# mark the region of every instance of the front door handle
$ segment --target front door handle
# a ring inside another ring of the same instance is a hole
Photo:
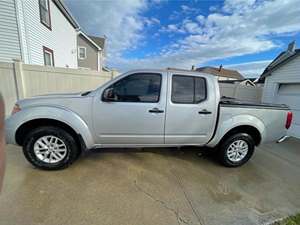
[[[200,114],[210,114],[213,113],[205,109],[202,109],[204,110],[197,112]]]
[[[149,110],[150,113],[164,113],[164,110],[161,110],[155,107],[155,108]]]

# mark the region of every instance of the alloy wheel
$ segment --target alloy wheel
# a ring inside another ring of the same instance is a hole
[[[48,136],[39,137],[34,144],[34,152],[37,158],[43,162],[52,164],[57,163],[64,159],[66,156],[68,151],[66,146],[64,142],[59,138],[55,136],[51,135],[46,135]]]
[[[249,148],[248,144],[246,141],[242,140],[237,140],[233,142],[232,142],[227,149],[226,153],[229,160],[233,162],[238,162],[244,159],[248,152]]]

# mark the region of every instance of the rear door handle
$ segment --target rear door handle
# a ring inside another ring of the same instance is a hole
[[[154,109],[150,109],[149,112],[152,113],[164,113],[164,110],[161,110],[157,108],[152,108]]]
[[[213,113],[205,109],[202,109],[204,110],[197,112],[200,114],[210,114]]]

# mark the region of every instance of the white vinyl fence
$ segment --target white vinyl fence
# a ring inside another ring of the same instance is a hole
[[[7,116],[11,111],[13,106],[18,99],[39,95],[51,93],[76,92],[94,89],[113,78],[113,77],[117,75],[116,71],[108,72],[103,72],[81,69],[58,68],[34,65],[28,65],[21,62],[7,63],[0,62],[0,92],[4,98]]]
[[[242,100],[256,102],[261,102],[262,92],[262,87],[252,86],[248,86],[240,84],[223,83],[219,83],[221,96],[223,96],[235,98]]]
[[[79,69],[59,68],[25,64],[17,61],[13,63],[6,63],[0,62],[0,91],[4,97],[6,109],[6,116],[11,112],[13,106],[18,99],[44,94],[53,93],[76,92],[94,89],[118,75],[116,71],[108,72],[101,72],[89,70]],[[262,88],[235,84],[220,83],[221,96],[231,97],[246,100],[260,102],[261,100]]]

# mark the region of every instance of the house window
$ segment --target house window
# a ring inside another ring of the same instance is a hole
[[[79,59],[86,59],[87,55],[86,57],[86,48],[84,47],[80,47],[78,48],[79,50],[78,49],[79,55]]]
[[[47,28],[51,30],[51,20],[50,13],[49,0],[39,0],[40,17],[40,19],[41,23],[47,27]]]
[[[54,66],[54,55],[53,50],[50,49],[46,47],[43,47],[44,64],[46,66]]]

